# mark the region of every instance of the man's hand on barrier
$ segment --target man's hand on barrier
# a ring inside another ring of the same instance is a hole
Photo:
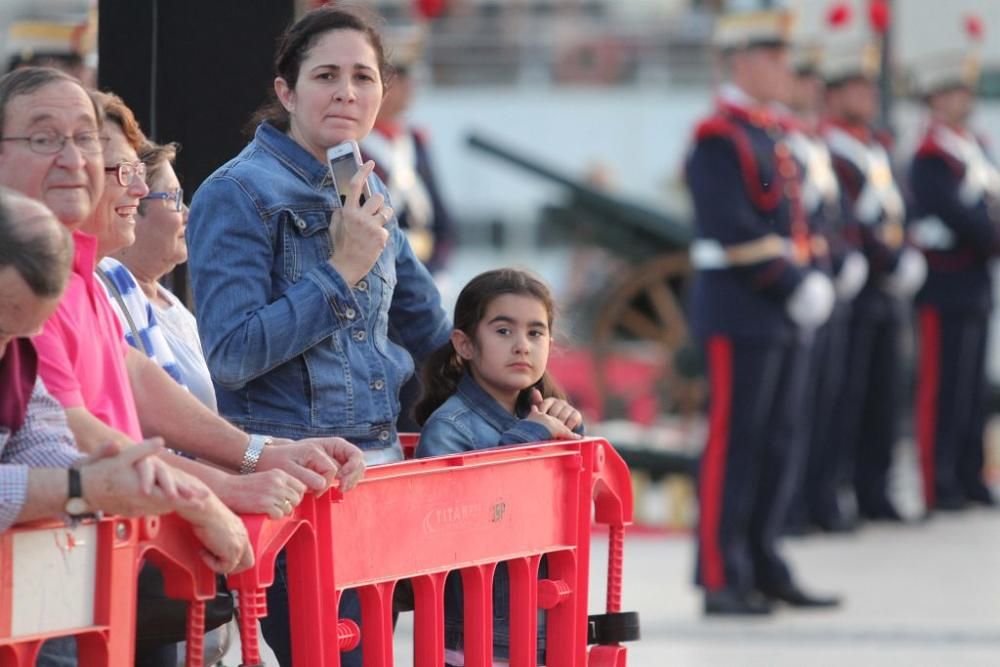
[[[163,448],[163,439],[153,438],[122,449],[116,444],[105,445],[79,463],[84,495],[92,507],[110,514],[129,516],[165,513],[182,507],[200,508],[209,491],[199,482],[171,468],[156,456]]]
[[[190,522],[196,537],[203,544],[202,558],[206,565],[214,571],[224,574],[231,574],[247,569],[253,565],[254,557],[245,526],[242,520],[226,507],[217,496],[210,495],[203,508],[196,511],[188,510],[178,510],[178,514]]]
[[[257,470],[279,469],[283,470],[302,482],[311,490],[318,493],[325,491],[334,479],[339,479],[342,491],[349,491],[360,479],[364,471],[364,461],[362,451],[342,438],[329,437],[327,438],[309,438],[294,442],[276,439],[272,445],[264,448],[258,461]]]
[[[534,406],[537,406],[539,412],[553,417],[564,424],[571,431],[579,427],[583,422],[582,414],[566,401],[555,397],[543,398],[541,394],[537,389],[533,389],[531,395],[531,401]]]
[[[276,468],[270,470],[244,475],[227,474],[223,480],[216,486],[216,491],[225,505],[237,513],[246,514],[258,513],[267,515],[273,519],[279,519],[290,514],[301,501],[306,489],[305,484],[283,470]]]

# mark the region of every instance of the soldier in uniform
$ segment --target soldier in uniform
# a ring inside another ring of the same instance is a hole
[[[705,589],[704,610],[706,614],[768,614],[777,599],[795,606],[831,606],[838,600],[802,592],[776,545],[804,451],[795,445],[794,420],[799,411],[804,368],[798,341],[803,328],[815,329],[827,319],[835,296],[830,279],[809,267],[809,232],[800,199],[800,170],[785,141],[772,104],[783,96],[788,74],[787,43],[790,15],[774,10],[724,15],[717,24],[716,45],[721,50],[729,80],[719,91],[715,112],[698,126],[685,172],[695,211],[696,237],[690,252],[696,271],[691,294],[691,322],[705,349],[710,381],[710,431],[700,471],[697,582]]]
[[[846,359],[850,305],[867,279],[868,265],[863,255],[848,244],[844,235],[839,186],[832,165],[831,156],[820,133],[820,121],[824,88],[819,71],[822,52],[817,42],[803,37],[798,40],[792,56],[793,76],[784,122],[788,145],[803,171],[802,205],[809,221],[813,265],[833,280],[837,298],[829,321],[815,332],[811,347],[806,404],[801,435],[808,453],[797,494],[790,511],[789,532],[801,532],[814,526],[829,532],[840,532],[851,529],[838,503],[840,445],[830,437],[835,415],[836,400],[843,383]]]
[[[390,81],[372,131],[360,144],[363,158],[375,161],[375,171],[387,186],[391,203],[416,257],[440,280],[440,273],[445,268],[454,243],[454,230],[449,211],[443,200],[434,175],[425,134],[409,122],[406,116],[415,92],[414,68],[419,64],[423,43],[423,31],[420,25],[388,27],[383,32],[388,57],[394,69],[394,75]],[[400,390],[401,410],[396,424],[400,432],[417,432],[421,429],[412,416],[412,410],[421,395],[420,369]],[[399,341],[400,335],[390,327],[389,337]]]
[[[414,69],[419,62],[424,37],[419,25],[384,30],[388,56],[395,71],[382,102],[373,130],[360,145],[365,159],[373,159],[376,164],[375,171],[387,185],[393,207],[415,253],[433,274],[443,269],[454,243],[454,231],[452,221],[437,184],[429,155],[427,138],[423,132],[409,123],[405,116],[411,104],[415,90]]]
[[[886,146],[871,126],[879,112],[877,80],[880,69],[880,51],[875,34],[867,24],[844,11],[839,29],[831,31],[825,44],[822,71],[826,84],[824,136],[831,152],[842,195],[842,206],[848,237],[865,256],[869,265],[868,279],[852,305],[846,382],[841,389],[833,435],[837,447],[854,458],[843,465],[852,473],[859,516],[865,519],[899,521],[903,519],[887,495],[888,473],[898,435],[897,427],[900,384],[900,340],[907,304],[924,279],[926,267],[921,254],[904,243],[905,203],[894,179]]]
[[[985,360],[989,316],[993,302],[989,264],[1000,248],[1000,173],[987,157],[982,145],[969,128],[979,70],[976,49],[956,45],[955,49],[937,48],[914,68],[914,85],[926,104],[930,116],[928,129],[913,159],[909,175],[918,218],[910,227],[911,236],[926,255],[929,270],[926,284],[916,297],[919,320],[920,357],[916,409],[916,428],[927,509],[956,510],[972,502],[992,505],[995,501],[982,479],[986,395]],[[947,42],[948,30],[943,26],[938,38]],[[970,22],[966,25],[976,35],[978,23]]]

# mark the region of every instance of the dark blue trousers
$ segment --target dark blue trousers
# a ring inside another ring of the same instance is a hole
[[[984,460],[983,443],[987,397],[987,383],[985,370],[989,312],[954,310],[943,311],[933,306],[924,306],[919,310],[920,360],[915,414],[918,446],[927,508],[933,508],[938,499],[963,500],[983,486],[982,471]]]
[[[811,356],[812,361],[809,382],[811,386],[808,435],[809,439],[807,463],[805,469],[802,498],[803,512],[808,521],[823,526],[839,521],[838,489],[842,476],[842,444],[832,437],[833,426],[838,417],[836,413],[838,397],[843,388],[846,374],[850,315],[850,306],[841,304],[835,308],[828,323],[818,331]]]
[[[897,309],[889,307],[876,313],[858,309],[852,314],[849,334],[847,372],[833,427],[835,447],[841,447],[845,457],[842,468],[852,480],[859,511],[862,515],[877,516],[883,514],[889,504],[887,483],[893,450],[898,434],[901,315]]]
[[[699,483],[700,517],[696,579],[707,591],[731,590],[743,593],[758,587],[780,588],[792,583],[792,573],[778,550],[778,538],[785,521],[805,451],[797,434],[802,407],[803,386],[808,368],[807,348],[799,343],[714,336],[705,341],[710,387],[710,415],[709,440],[702,458]]]

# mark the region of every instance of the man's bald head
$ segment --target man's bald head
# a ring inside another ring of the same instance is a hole
[[[73,248],[71,235],[44,204],[8,189],[0,187],[0,272],[10,267],[22,278],[35,296],[46,298],[58,298],[63,292],[72,266]]]

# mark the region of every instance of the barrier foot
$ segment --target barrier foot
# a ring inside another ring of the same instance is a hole
[[[264,667],[261,659],[257,623],[258,619],[266,614],[266,594],[264,589],[258,588],[251,588],[247,589],[237,589],[239,604],[239,627],[242,656],[241,667]]]
[[[186,644],[186,667],[203,667],[204,657],[205,623],[205,602],[201,600],[191,600],[188,605]]]
[[[612,645],[610,646],[595,646],[591,648],[588,660],[588,667],[626,667],[627,655],[627,647]]]

